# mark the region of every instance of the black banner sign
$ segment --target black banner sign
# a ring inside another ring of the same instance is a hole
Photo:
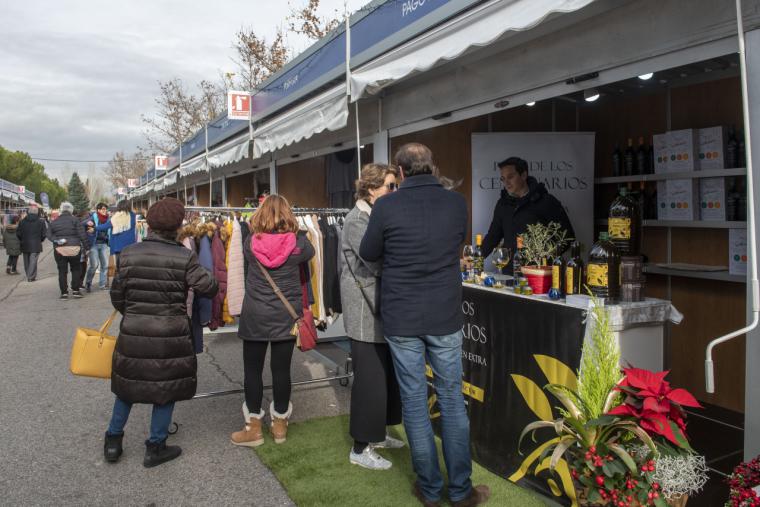
[[[527,424],[539,420],[552,420],[559,416],[555,407],[560,403],[542,388],[549,383],[557,383],[575,387],[575,372],[579,366],[584,332],[584,312],[579,309],[537,300],[464,287],[462,309],[465,318],[462,356],[464,370],[463,385],[470,421],[472,458],[479,464],[505,478],[570,504],[575,497],[573,484],[566,463],[561,461],[555,473],[548,472],[549,457],[538,463],[546,442],[557,436],[550,431],[536,433],[537,444],[529,436],[524,439],[519,454],[518,443],[521,432]],[[431,402],[431,417],[438,419],[437,406]],[[538,467],[539,473],[537,477],[532,472]]]

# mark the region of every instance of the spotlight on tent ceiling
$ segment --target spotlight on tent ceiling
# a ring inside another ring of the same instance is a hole
[[[589,80],[599,77],[599,72],[594,72],[582,75],[570,78],[571,79],[566,80],[566,84],[570,85]]]
[[[600,95],[598,91],[598,90],[591,88],[593,89],[590,89],[584,90],[584,97],[585,101],[589,102],[593,102],[599,99]]]
[[[639,79],[642,80],[648,80],[652,78],[654,74],[654,73],[649,72],[651,73],[646,73],[638,76]]]
[[[535,106],[536,102],[534,101],[530,102],[529,102],[525,104],[526,106],[531,107]]]
[[[438,114],[437,114],[431,117],[431,119],[435,120],[439,120],[447,118],[451,116],[453,114],[450,112],[446,112]]]
[[[365,147],[365,145],[360,145],[360,149],[364,149]]]
[[[300,154],[295,154],[291,155],[291,158],[299,158],[300,156]]]

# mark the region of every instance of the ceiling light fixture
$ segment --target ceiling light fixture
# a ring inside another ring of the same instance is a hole
[[[648,80],[652,78],[654,74],[654,73],[649,72],[651,73],[646,73],[638,76],[639,79],[642,80]]]
[[[584,97],[585,101],[589,102],[593,102],[597,100],[600,96],[599,92],[595,89],[591,88],[593,89],[590,89],[584,90]]]
[[[525,104],[525,105],[529,107],[532,107],[537,103],[534,101],[530,102],[529,102]]]

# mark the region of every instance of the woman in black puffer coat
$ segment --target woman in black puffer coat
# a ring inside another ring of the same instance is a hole
[[[167,198],[152,205],[146,218],[152,233],[145,241],[128,246],[121,252],[117,274],[112,284],[111,295],[113,306],[123,315],[113,360],[111,388],[116,396],[113,414],[105,439],[104,458],[110,462],[116,462],[121,454],[124,429],[133,403],[153,403],[150,437],[146,442],[144,467],[151,467],[176,458],[182,452],[179,447],[165,445],[175,401],[191,399],[195,395],[197,384],[197,364],[191,334],[191,325],[186,306],[188,290],[192,288],[196,296],[213,297],[218,289],[217,282],[199,263],[195,253],[185,248],[176,239],[184,217],[184,206],[177,199]]]

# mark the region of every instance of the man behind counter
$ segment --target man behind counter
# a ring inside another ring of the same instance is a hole
[[[501,192],[501,196],[495,207],[492,222],[480,248],[484,258],[488,257],[503,238],[503,246],[515,252],[517,236],[525,232],[529,224],[558,222],[566,232],[566,237],[571,238],[575,236],[571,223],[560,201],[549,193],[543,183],[539,183],[534,177],[528,175],[528,163],[519,157],[511,157],[498,164],[501,174],[501,181],[504,187]],[[505,269],[506,274],[512,274],[512,264]]]

